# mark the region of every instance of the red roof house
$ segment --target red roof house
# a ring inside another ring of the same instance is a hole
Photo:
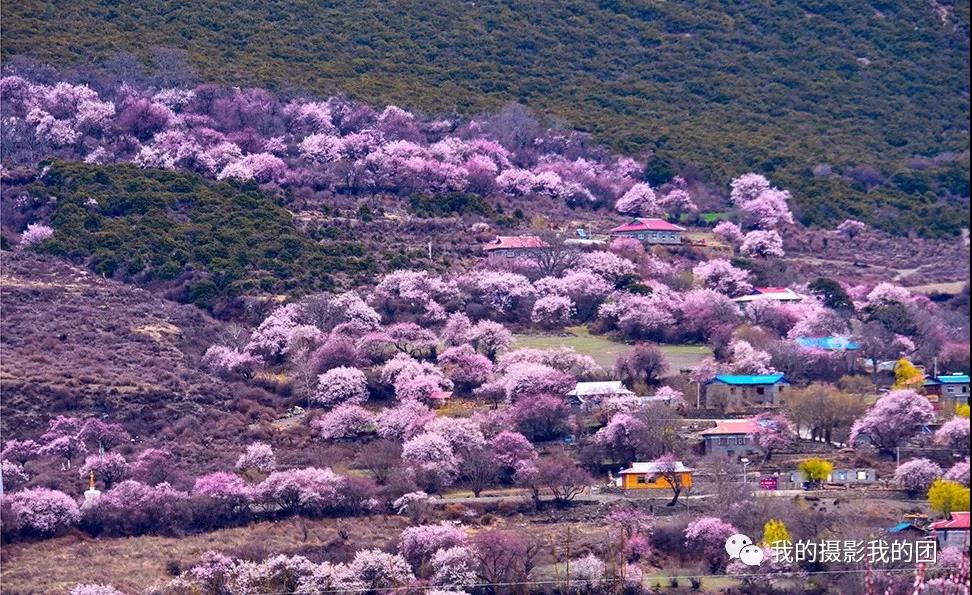
[[[686,229],[659,218],[637,218],[626,224],[613,228],[610,232],[612,236],[631,237],[650,244],[682,244],[682,239],[681,235]]]
[[[450,391],[437,390],[432,392],[432,393],[429,397],[431,401],[435,407],[440,407],[446,405],[451,400],[454,392]]]
[[[715,427],[703,431],[699,435],[708,436],[750,434],[757,430],[758,426],[754,419],[750,419],[719,421]]]
[[[749,436],[759,428],[754,419],[750,419],[718,421],[716,427],[708,429],[700,433],[704,440],[705,454],[716,454],[729,457],[742,457],[761,452]]]
[[[951,512],[951,519],[934,522],[929,527],[937,538],[941,549],[948,547],[961,547],[967,550],[970,544],[970,513],[966,511],[964,512]]]
[[[533,251],[550,247],[548,243],[538,236],[498,236],[495,240],[485,245],[484,250],[489,254],[501,254],[510,257],[526,254]]]

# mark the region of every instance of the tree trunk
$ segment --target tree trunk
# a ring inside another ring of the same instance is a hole
[[[676,488],[678,489],[673,489],[673,499],[666,505],[669,507],[674,507],[676,504],[680,495],[681,488]]]

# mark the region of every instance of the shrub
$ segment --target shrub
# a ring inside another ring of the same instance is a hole
[[[265,443],[260,442],[256,442],[247,446],[246,450],[238,459],[236,463],[236,468],[242,470],[254,470],[264,473],[269,473],[273,471],[276,465],[276,460],[271,446]]]
[[[16,492],[8,496],[15,526],[22,532],[30,535],[49,536],[78,523],[80,519],[80,511],[76,502],[63,492],[42,488],[34,488]]]
[[[454,524],[445,522],[437,525],[423,525],[406,528],[401,534],[399,540],[399,552],[412,564],[413,568],[418,568],[430,560],[437,551],[465,545],[466,541],[465,531]]]
[[[928,492],[928,496],[929,504],[933,510],[947,517],[953,512],[962,511],[969,511],[970,507],[970,489],[956,482],[939,478],[935,480]]]
[[[83,512],[85,525],[93,532],[103,531],[110,535],[137,535],[145,533],[171,533],[187,527],[192,517],[188,493],[174,489],[166,483],[151,486],[132,480],[124,480],[106,492],[92,505],[86,507]]]
[[[326,406],[333,406],[341,404],[361,404],[368,399],[367,380],[363,372],[355,368],[345,367],[338,367],[327,371],[318,377],[318,387],[313,397],[314,402]]]

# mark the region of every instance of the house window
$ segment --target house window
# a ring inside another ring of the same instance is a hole
[[[756,393],[759,395],[765,395],[765,387],[757,387],[756,389]]]
[[[636,476],[636,480],[637,484],[642,485],[646,484],[647,483],[646,478],[646,476],[642,474],[643,475],[638,475]]]
[[[731,387],[730,390],[730,394],[734,394],[736,393],[736,389],[733,387]]]
[[[720,437],[719,440],[719,445],[727,445],[728,443],[728,438],[726,437]]]
[[[955,392],[955,387],[951,386],[947,386],[946,388],[946,392],[949,394],[954,394]]]
[[[860,470],[856,472],[856,476],[857,480],[861,481],[865,481],[868,479],[868,475],[867,471]]]
[[[846,472],[841,471],[837,473],[837,481],[845,481],[846,479]]]

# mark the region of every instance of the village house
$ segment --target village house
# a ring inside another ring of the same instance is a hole
[[[498,236],[496,239],[484,246],[484,251],[490,256],[499,256],[510,258],[527,256],[540,250],[545,249],[551,246],[541,238],[537,236]]]
[[[607,399],[613,397],[636,395],[626,387],[622,381],[595,381],[593,382],[578,382],[574,388],[566,394],[567,401],[572,407],[589,410],[597,407]]]
[[[783,303],[793,303],[802,301],[805,298],[791,289],[784,287],[755,287],[752,294],[732,299],[737,303],[742,304],[746,304],[750,302],[764,300],[770,300]]]
[[[682,234],[686,229],[658,218],[637,218],[626,224],[611,229],[610,234],[615,237],[629,237],[637,239],[647,244],[663,244],[670,245],[682,243]]]
[[[935,376],[926,379],[923,386],[925,394],[930,397],[937,396],[941,406],[947,402],[952,406],[947,409],[953,409],[955,404],[968,404],[970,393],[970,378],[968,374],[955,373],[950,374]]]
[[[814,349],[832,352],[839,352],[856,351],[860,349],[860,344],[844,336],[829,336],[825,337],[800,337],[796,339],[797,344],[807,349]]]
[[[630,467],[620,471],[621,487],[626,490],[655,489],[672,489],[672,484],[662,473],[662,468],[660,464],[652,462],[634,462]],[[692,484],[692,469],[685,467],[681,461],[675,463],[674,471],[677,475],[681,488],[690,488]]]
[[[927,532],[913,520],[906,519],[895,525],[888,530],[888,535],[890,539],[900,541],[911,541],[923,539],[927,536]]]
[[[721,374],[716,376],[706,384],[706,406],[710,408],[738,408],[751,405],[766,406],[778,406],[785,403],[783,397],[785,389],[790,384],[782,373],[756,375],[739,375]]]
[[[858,485],[868,485],[877,483],[877,477],[876,470],[872,468],[843,468],[839,469],[833,469],[824,482],[828,484],[841,485],[848,487]],[[797,470],[789,471],[789,481],[794,484],[801,484],[807,480],[801,471]]]
[[[754,419],[744,419],[742,420],[732,420],[718,421],[716,427],[705,430],[700,433],[704,441],[704,452],[708,455],[713,454],[728,457],[744,457],[755,454],[762,454],[761,450],[752,440],[750,435],[759,428]]]
[[[941,550],[947,547],[956,547],[968,550],[970,546],[970,513],[966,511],[964,512],[952,512],[949,520],[938,521],[931,524],[929,528],[937,539]]]
[[[435,390],[428,396],[434,408],[440,408],[446,406],[451,402],[453,395],[453,391]]]

